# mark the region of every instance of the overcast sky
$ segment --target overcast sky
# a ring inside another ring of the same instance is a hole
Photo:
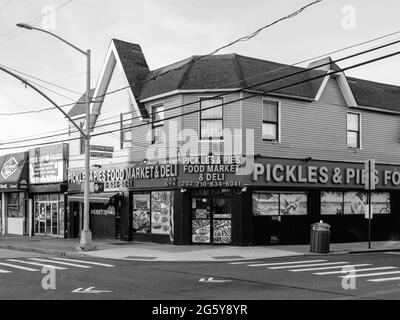
[[[55,29],[48,29],[84,49],[89,48],[93,51],[92,72],[92,85],[96,83],[110,40],[114,38],[140,44],[143,50],[150,68],[154,69],[194,55],[205,54],[294,11],[312,0],[135,0],[74,0],[55,12]],[[311,7],[296,17],[282,22],[262,32],[252,40],[234,45],[220,53],[235,53],[290,64],[373,38],[400,30],[399,12],[400,4],[398,0],[375,1],[371,0],[324,0],[319,4]],[[0,64],[7,66],[81,93],[85,90],[85,57],[64,44],[40,32],[20,30],[14,26],[19,22],[29,22],[41,16],[44,10],[64,4],[68,0],[0,0]],[[59,111],[54,110],[34,115],[23,115],[10,117],[0,116],[0,142],[59,129],[67,128],[67,123]],[[0,72],[0,113],[36,110],[51,106],[44,99],[12,77]],[[351,76],[400,85],[399,63],[400,57],[396,57],[346,73]],[[77,94],[52,87],[70,99],[48,93],[60,104],[66,104],[77,98]],[[355,10],[355,21],[347,19],[343,7],[351,5]],[[53,20],[50,15],[36,22],[37,27],[50,26]],[[338,58],[356,51],[352,50],[332,56]],[[400,49],[398,45],[380,53],[392,52]],[[362,60],[354,59],[347,63],[340,63],[342,67]],[[399,34],[378,43],[400,38]],[[372,46],[376,43],[356,49],[357,51]],[[377,53],[362,58],[376,57]],[[0,151],[1,155],[13,151]]]

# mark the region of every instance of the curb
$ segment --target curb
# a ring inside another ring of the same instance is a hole
[[[26,252],[30,252],[46,254],[51,254],[60,256],[81,257],[86,256],[82,253],[78,252],[67,251],[55,249],[38,248],[34,247],[29,247],[10,245],[1,245],[0,243],[0,249],[5,249],[19,251]]]

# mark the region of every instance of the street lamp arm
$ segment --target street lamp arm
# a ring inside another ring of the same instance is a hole
[[[79,48],[66,40],[55,34],[51,32],[44,29],[39,28],[26,24],[22,23],[18,23],[17,26],[23,28],[30,30],[35,30],[43,32],[55,37],[73,48],[86,56],[87,54],[87,52]]]
[[[51,103],[60,111],[64,114],[64,115],[79,131],[85,138],[86,136],[85,132],[82,129],[75,121],[71,119],[69,115],[48,96],[35,86],[33,85],[27,80],[23,78],[11,71],[1,66],[0,67],[0,71],[3,71],[8,74],[16,78],[21,81],[25,84],[30,87],[41,95],[45,98]]]

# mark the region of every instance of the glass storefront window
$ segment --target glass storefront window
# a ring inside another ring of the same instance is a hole
[[[289,216],[298,215],[307,215],[307,193],[280,193],[276,192],[272,193],[259,193],[255,192],[257,193],[253,193],[253,216],[276,216],[280,215],[284,216],[291,215]]]
[[[144,194],[133,194],[133,227],[136,232],[143,233],[150,233],[150,193],[146,193]]]
[[[340,215],[344,214],[349,215],[365,215],[365,208],[368,204],[368,198],[366,192],[321,192],[321,215]],[[391,214],[390,197],[390,193],[380,192],[373,192],[371,195],[371,205],[373,214]]]
[[[12,218],[24,218],[25,216],[25,194],[23,193],[11,193],[7,194],[7,217]]]
[[[163,191],[159,192],[151,192],[151,232],[154,234],[162,234],[169,235],[171,231],[171,215],[173,204],[172,192],[167,191]]]
[[[60,237],[64,237],[64,230],[65,226],[64,222],[65,218],[65,206],[62,194],[38,194],[34,196],[34,233],[36,234]],[[54,199],[51,202],[50,199]]]

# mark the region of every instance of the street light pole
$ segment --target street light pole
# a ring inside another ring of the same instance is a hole
[[[85,165],[84,196],[84,211],[83,228],[81,231],[80,243],[77,247],[78,250],[88,251],[97,249],[92,241],[92,234],[89,227],[89,196],[90,190],[89,186],[90,172],[90,113],[91,96],[90,94],[91,86],[91,51],[89,50],[85,51],[77,47],[64,39],[53,33],[24,23],[18,23],[17,26],[29,30],[35,30],[46,33],[58,39],[86,56],[87,62],[86,96],[86,133],[84,134],[85,142]],[[78,125],[74,122],[73,122],[76,127]],[[71,121],[73,120],[68,117]]]

